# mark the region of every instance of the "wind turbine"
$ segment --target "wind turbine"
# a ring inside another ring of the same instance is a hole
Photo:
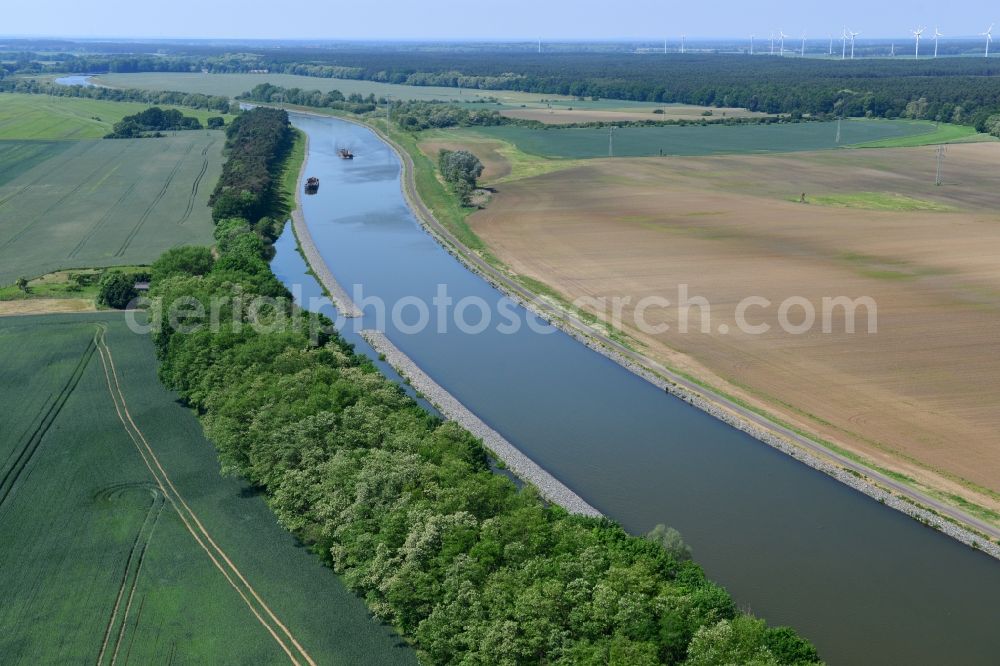
[[[681,45],[680,50],[681,54],[685,54],[685,38],[686,36],[682,34],[681,37]]]
[[[846,26],[842,32],[842,60],[846,59],[846,46],[848,37],[847,32]]]
[[[939,28],[935,27],[934,40],[934,58],[936,59],[938,56],[938,41],[939,37],[943,36],[943,34],[939,32]]]
[[[981,33],[981,36],[986,36],[986,46],[985,57],[988,58],[989,54],[990,43],[992,42],[992,30],[995,24],[991,24],[990,28],[984,33]]]
[[[784,54],[784,39],[788,36],[783,33],[784,32],[779,30],[780,44],[780,55],[783,56]]]
[[[922,27],[911,31],[915,38],[915,59],[919,59],[919,46],[921,37],[926,28]]]
[[[802,38],[801,46],[800,57],[804,57],[805,53],[806,35],[807,34],[803,33]]]
[[[774,51],[774,35],[772,31],[770,34],[770,55],[772,55],[773,57]]]
[[[851,43],[851,59],[854,60],[855,48],[855,38],[862,33],[861,32],[849,31]]]
[[[831,33],[829,36],[829,49],[828,56],[832,57],[833,53],[833,36]]]
[[[754,41],[755,35],[751,33],[750,38],[750,55],[754,55]]]

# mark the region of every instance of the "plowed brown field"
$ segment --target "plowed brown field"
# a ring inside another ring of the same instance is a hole
[[[1000,482],[1000,179],[1000,144],[950,145],[944,165],[944,186],[934,187],[935,148],[852,150],[772,156],[594,160],[585,166],[502,184],[489,208],[470,217],[471,227],[513,271],[542,281],[568,298],[627,296],[633,300],[624,310],[625,328],[651,356],[818,435],[924,483],[996,508]],[[796,336],[779,330],[778,304],[790,297],[804,297],[820,311],[823,297],[872,297],[878,304],[878,333],[868,335],[863,316],[854,335],[845,333],[842,318],[833,318],[833,333],[822,333],[819,321],[810,332]],[[632,318],[635,301],[645,296],[661,296],[676,302],[680,283],[711,302],[711,332],[701,333],[694,315],[691,333],[679,333],[676,308],[650,308],[645,320],[672,325],[665,334],[639,332]],[[751,308],[748,320],[772,326],[768,334],[752,335],[735,330],[735,304],[749,296],[764,296],[774,304],[769,308]],[[802,192],[808,201],[846,202],[849,207],[798,203]],[[914,202],[944,210],[901,210]],[[865,209],[873,198],[881,209]]]

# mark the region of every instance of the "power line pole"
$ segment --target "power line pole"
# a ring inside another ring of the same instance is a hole
[[[609,158],[613,156],[613,138],[616,127],[611,125],[609,132]]]
[[[391,95],[386,94],[386,124],[387,122],[386,132],[388,133],[390,129],[390,121],[391,99]]]
[[[936,152],[937,153],[936,162],[936,169],[935,186],[942,186],[942,166],[946,148],[944,145],[939,145]]]

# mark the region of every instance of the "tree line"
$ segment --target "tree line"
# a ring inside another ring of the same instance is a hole
[[[345,97],[338,89],[325,92],[318,90],[306,90],[294,87],[287,88],[267,83],[257,84],[253,89],[238,96],[238,99],[266,103],[280,103],[317,108],[327,108],[347,111],[353,113],[360,114],[373,111],[379,102],[373,93],[365,97],[357,93],[353,93]],[[381,103],[386,103],[383,97]]]
[[[65,97],[73,97],[112,101],[135,102],[212,110],[224,113],[232,112],[231,101],[228,97],[170,91],[152,91],[136,89],[125,89],[96,86],[64,85],[31,79],[11,78],[0,80],[0,92],[31,94],[41,94]]]
[[[725,590],[708,580],[673,532],[659,528],[647,539],[630,536],[613,521],[572,515],[543,501],[533,487],[518,488],[509,478],[492,472],[490,457],[480,441],[459,426],[431,416],[332,330],[318,337],[308,336],[317,316],[298,311],[267,263],[267,242],[255,217],[220,219],[216,228],[217,256],[207,248],[174,248],[152,266],[152,294],[167,303],[222,302],[221,327],[190,330],[198,315],[169,318],[166,310],[150,312],[159,327],[154,337],[161,379],[196,410],[227,472],[241,475],[263,490],[279,521],[335,569],[379,619],[392,624],[429,663],[805,664],[818,662],[816,650],[791,629],[771,626],[740,611]],[[286,122],[284,111],[260,108],[244,113],[234,124],[229,160],[256,153],[266,164],[277,165],[281,148],[272,128]],[[270,297],[267,307],[253,309],[265,327],[241,325],[256,295]]]
[[[280,194],[275,187],[274,174],[292,146],[293,136],[286,111],[262,107],[239,115],[227,126],[225,150],[227,158],[223,165],[222,174],[209,200],[215,222],[229,218],[240,218],[257,221],[276,207]]]

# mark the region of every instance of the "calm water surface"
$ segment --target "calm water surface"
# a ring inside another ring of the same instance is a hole
[[[680,530],[711,578],[726,586],[741,606],[776,624],[791,624],[816,643],[826,661],[836,664],[997,664],[1000,657],[1000,564],[834,481],[668,395],[561,333],[541,334],[524,327],[516,334],[502,334],[493,326],[477,335],[430,327],[422,333],[403,333],[387,325],[387,335],[431,376],[499,432],[597,508],[638,534],[664,522]],[[311,136],[306,173],[322,178],[319,194],[303,198],[304,214],[320,252],[341,285],[392,303],[413,296],[429,303],[441,283],[455,300],[478,295],[497,307],[501,295],[444,251],[419,226],[400,193],[400,165],[394,153],[368,129],[338,120],[293,115],[293,123]],[[279,242],[274,268],[287,285],[300,284],[306,296],[320,294],[287,232]],[[346,145],[358,155],[352,162],[338,159],[334,151]],[[375,307],[366,308],[365,326],[377,325]],[[347,338],[369,352],[361,339],[348,331]]]

